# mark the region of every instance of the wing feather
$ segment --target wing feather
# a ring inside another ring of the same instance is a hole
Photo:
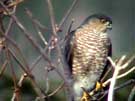
[[[68,67],[70,73],[72,74],[72,61],[73,57],[72,59],[73,55],[73,47],[74,43],[73,45],[74,35],[75,31],[71,31],[73,32],[70,32],[68,36],[66,38],[64,50],[64,57],[66,64]]]

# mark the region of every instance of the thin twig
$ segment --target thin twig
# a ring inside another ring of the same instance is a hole
[[[25,58],[24,58],[20,49],[14,40],[13,40],[7,36],[11,27],[11,26],[13,23],[13,18],[11,18],[12,20],[11,19],[8,27],[8,29],[5,34],[2,35],[11,42],[16,48],[17,52],[21,54],[22,56],[22,58],[25,64],[28,71],[29,71],[29,68],[28,63],[27,63]],[[9,13],[9,9],[1,2],[0,3],[7,13],[8,14]],[[13,14],[12,13],[12,15],[13,15]],[[12,16],[11,15],[11,17],[12,17]]]
[[[55,37],[57,37],[57,35],[56,24],[55,19],[52,5],[51,0],[45,0],[47,1],[49,13],[51,22],[52,30]]]
[[[127,61],[126,62],[122,67],[122,69],[126,69],[124,68],[128,67],[129,64],[135,59],[135,55],[134,55]]]
[[[36,83],[33,76],[28,72],[27,73],[27,69],[26,71],[25,68],[22,64],[21,62],[20,64],[20,62],[16,57],[11,51],[10,49],[10,52],[16,61],[25,72],[25,74],[26,72],[29,77],[34,89],[35,89],[36,92],[39,97],[42,98],[42,96],[44,96],[40,90],[40,89]],[[26,74],[23,75],[26,76]],[[24,79],[19,79],[22,80]]]
[[[23,26],[20,22],[16,17],[17,16],[12,15],[11,16],[18,26],[24,33],[26,36],[30,41],[31,43],[32,41],[32,44],[37,48],[35,49],[39,49],[37,50],[42,54],[44,59],[49,63],[51,67],[55,68],[52,64],[51,62],[47,57],[43,51],[37,44],[35,41],[33,41],[32,37],[28,35],[29,33],[25,28],[24,26],[23,28]],[[33,86],[35,89],[35,90],[40,97],[41,99],[43,95],[42,96],[42,92],[37,88],[39,88],[36,83],[34,79],[31,79],[31,82]],[[56,69],[56,71],[60,76],[61,77],[63,78],[62,74]]]
[[[1,33],[2,37],[4,35],[8,36],[11,28],[12,28],[13,21],[14,20],[10,18],[10,19],[7,29],[6,27],[6,31],[5,29],[2,22],[0,23],[1,29]],[[2,42],[4,42],[6,39],[3,37],[2,40],[3,38]],[[1,54],[1,50],[2,50],[0,47],[0,52]]]
[[[20,89],[18,88],[17,87],[14,91],[13,95],[11,99],[11,101],[20,101],[21,97],[20,96]]]
[[[6,68],[8,61],[6,59],[5,61],[1,67],[0,74],[0,78],[2,76]]]
[[[52,96],[62,89],[64,85],[64,81],[60,86],[51,93],[47,96],[49,97]]]
[[[109,68],[103,76],[100,81],[102,83],[103,83],[105,79],[109,74],[112,70],[113,69],[112,65],[109,64]],[[113,62],[116,64],[119,60],[120,59],[117,59]],[[109,58],[109,57],[108,56],[108,58]],[[103,86],[104,86],[104,85],[103,84]]]
[[[23,65],[18,59],[11,49],[9,49],[9,52],[13,57],[18,64],[25,73],[27,73],[27,75],[29,75],[31,77],[30,71],[29,73],[25,68],[25,66],[23,66]]]
[[[134,56],[129,60],[125,63],[124,62],[126,58],[126,57],[124,54],[120,59],[116,65],[111,58],[108,58],[108,59],[113,67],[115,68],[113,75],[113,78],[112,76],[110,83],[111,81],[110,85],[108,97],[108,101],[113,101],[113,96],[114,88],[118,75],[119,71],[126,68],[126,66],[127,68],[130,62],[131,64],[132,60],[134,60],[135,57]],[[133,71],[134,71],[134,69],[135,67],[132,68],[127,72],[124,74],[118,77],[122,77]]]
[[[34,45],[36,49],[42,54],[44,59],[51,65],[52,65],[50,59],[49,60],[46,54],[45,54],[41,48],[40,46],[39,48],[39,46],[32,37],[33,36],[30,36],[28,31],[26,29],[17,18],[13,13],[12,15],[9,16],[15,21],[15,22],[21,30],[22,32],[23,30],[24,34],[33,45],[33,47]],[[3,7],[7,13],[9,13],[8,8],[4,5],[2,5],[4,4],[0,2]]]
[[[29,17],[32,22],[33,25],[38,33],[39,36],[43,42],[45,46],[48,44],[44,36],[43,37],[43,33],[40,31],[39,27],[36,22],[37,20],[34,19],[32,13],[28,10],[26,10],[26,13],[28,17]]]
[[[21,87],[22,87],[22,84],[24,80],[27,76],[27,74],[25,73],[23,74],[22,74],[18,82],[18,86]]]
[[[129,70],[122,74],[117,77],[117,79],[122,78],[126,76],[132,72],[134,71],[135,73],[135,66],[133,67]]]
[[[127,86],[131,84],[135,84],[135,79],[131,79],[127,81],[126,81],[122,84],[121,84],[114,88],[114,91],[116,91]]]
[[[133,101],[135,96],[135,86],[133,86],[133,87],[128,98],[128,101]]]
[[[135,71],[135,66],[133,67],[129,70],[122,74],[117,76],[116,78],[117,80],[126,76],[132,72]],[[105,85],[106,85],[110,83],[112,79],[111,77],[110,79],[109,79],[102,84]]]
[[[48,97],[50,97],[54,95],[60,91],[63,87],[64,85],[64,81],[61,85],[60,83],[60,86],[57,88],[51,93],[46,96],[43,97],[44,99]],[[37,97],[37,101],[39,98],[40,97]]]
[[[64,38],[61,42],[62,44],[64,40],[65,42],[65,40],[69,38],[66,37],[70,37],[70,35],[73,23],[74,23],[74,19],[73,19],[70,24],[67,32]]]
[[[7,57],[6,55],[8,64],[10,66],[13,78],[14,86],[16,89],[17,85],[16,83],[17,79],[14,68],[13,69],[13,64],[11,62],[11,55],[8,48],[6,46],[6,53]]]
[[[15,71],[11,62],[11,55],[8,48],[6,46],[6,51],[8,63],[11,69],[13,82],[14,84],[14,90],[13,97],[12,95],[11,101],[15,101],[16,99],[16,101],[20,101],[20,95],[19,91],[20,91],[17,85],[17,78],[15,72]]]
[[[12,8],[13,10],[9,13],[8,14],[6,10],[5,12],[5,8],[1,7],[0,10],[0,15],[2,13],[6,15],[15,13],[16,6],[25,0],[17,0],[13,1],[9,4],[4,6],[7,6],[8,9]],[[1,2],[0,0],[0,4],[3,5],[4,5],[2,0]]]
[[[107,57],[113,68],[115,68],[115,64],[116,65],[111,58],[112,57]]]
[[[45,84],[46,88],[45,93],[48,93],[50,87],[49,76],[48,78],[49,74],[48,76],[49,72],[47,69],[47,67],[43,68],[45,69],[45,73],[43,74],[45,74],[44,78],[45,76],[46,86]]]
[[[17,18],[16,16],[12,16],[12,17],[18,26],[24,33],[24,36],[25,34],[26,38],[28,38],[28,39],[33,45],[43,56],[43,57],[45,60],[46,61],[51,65],[52,65],[51,61],[50,60],[44,52],[42,48],[40,47],[39,46],[35,40],[34,40],[32,36],[29,35],[29,33],[25,28],[20,22]]]
[[[30,18],[31,18],[31,19],[33,22],[34,23],[41,29],[45,30],[46,31],[47,31],[50,30],[48,31],[52,30],[46,27],[46,26],[42,24],[35,18],[33,16],[32,12],[27,8],[25,8],[26,15]]]
[[[59,59],[57,59],[59,63],[60,61],[63,68],[65,68],[64,60],[62,54],[60,46],[60,42],[59,44],[60,41],[58,36],[57,33],[58,30],[56,28],[55,18],[53,10],[53,6],[52,5],[51,0],[45,0],[47,1],[49,13],[51,22],[52,30],[54,38],[56,45],[56,51],[57,49]],[[70,86],[68,85],[70,85],[68,81],[67,76],[68,78],[70,74],[68,72],[67,75],[64,75],[62,76],[64,81],[67,86],[66,88],[65,86],[65,90],[67,94],[68,98],[66,99],[72,99],[71,94],[70,90],[69,92]],[[57,71],[57,68],[56,69]]]
[[[33,76],[31,75],[33,74],[29,74],[31,73],[24,69],[26,68],[21,64],[23,63],[20,63],[20,62],[16,57],[10,49],[9,53],[10,52],[16,61],[25,72],[25,74],[26,72],[29,77],[33,86],[33,87],[35,90],[37,94],[41,99],[43,95],[44,96],[40,90],[40,89],[36,83]]]
[[[43,55],[44,54],[42,54],[38,56],[30,66],[31,70],[32,71],[35,67],[38,62],[42,59]],[[46,47],[43,49],[43,50],[45,54],[47,50],[50,50],[50,46],[52,42],[52,40],[50,39]],[[51,69],[55,69],[53,68],[51,67]]]
[[[25,58],[24,58],[20,49],[16,42],[13,40],[8,36],[5,36],[4,34],[4,36],[16,49],[19,55],[20,53],[21,55],[21,56],[25,65],[27,69],[27,71],[25,68],[21,68],[28,74],[30,74],[29,66],[28,63],[27,63]],[[12,50],[10,49],[9,48],[10,51],[9,52]],[[16,56],[15,54],[14,56]]]
[[[58,53],[59,59],[57,60],[61,59],[60,60],[62,64],[62,67],[64,67],[64,63],[61,51],[59,43],[57,43],[58,42],[58,37],[56,28],[55,24],[56,26],[55,19],[52,5],[51,0],[46,0],[47,2],[49,11],[51,23],[53,32],[53,34],[55,38],[54,40],[57,40],[56,42],[57,44],[56,47]],[[64,78],[65,83],[66,81],[66,79]],[[63,77],[63,76],[62,75],[62,77]]]
[[[109,101],[113,101],[114,88],[116,81],[117,76],[119,73],[121,66],[121,65],[123,62],[125,58],[125,56],[122,56],[117,65],[114,64],[116,63],[112,62],[114,61],[110,59],[112,58],[108,58],[113,67],[115,68],[112,78],[109,89],[108,100]]]
[[[114,88],[114,90],[115,92],[122,88],[123,88],[131,84],[134,84],[135,82],[135,80],[134,79],[130,79],[132,80],[129,80],[125,82],[122,84],[121,84]],[[104,97],[107,93],[108,95],[109,90],[105,90],[107,91],[103,91],[96,94],[93,96],[98,96],[103,94]]]
[[[79,0],[74,0],[72,4],[69,8],[65,15],[62,19],[59,25],[59,29],[61,29],[61,28],[69,16],[76,5]]]
[[[30,71],[31,71],[35,68],[38,63],[42,58],[42,55],[38,56],[34,61],[35,62],[31,62],[33,63],[30,65]]]

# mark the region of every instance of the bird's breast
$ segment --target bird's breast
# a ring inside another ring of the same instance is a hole
[[[94,30],[84,30],[80,29],[75,32],[75,33],[73,53],[73,63],[72,65],[73,69],[72,67],[73,75],[74,75],[78,77],[78,75],[84,76],[88,74],[89,72],[93,72],[101,74],[100,72],[104,71],[103,70],[103,66],[106,59],[107,53],[106,44],[105,44],[107,39],[107,35],[106,33],[102,33],[102,35],[98,34],[100,33],[95,33]]]

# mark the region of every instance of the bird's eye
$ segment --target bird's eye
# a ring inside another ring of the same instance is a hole
[[[106,20],[104,19],[99,20],[103,23],[106,23]]]

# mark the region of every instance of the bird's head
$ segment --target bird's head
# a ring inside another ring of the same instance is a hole
[[[112,28],[112,22],[111,18],[105,15],[101,14],[95,14],[90,16],[83,22],[82,26],[83,25],[87,25],[86,24],[92,27],[94,28],[92,29],[94,29],[101,32],[106,32],[107,30],[111,30]]]

